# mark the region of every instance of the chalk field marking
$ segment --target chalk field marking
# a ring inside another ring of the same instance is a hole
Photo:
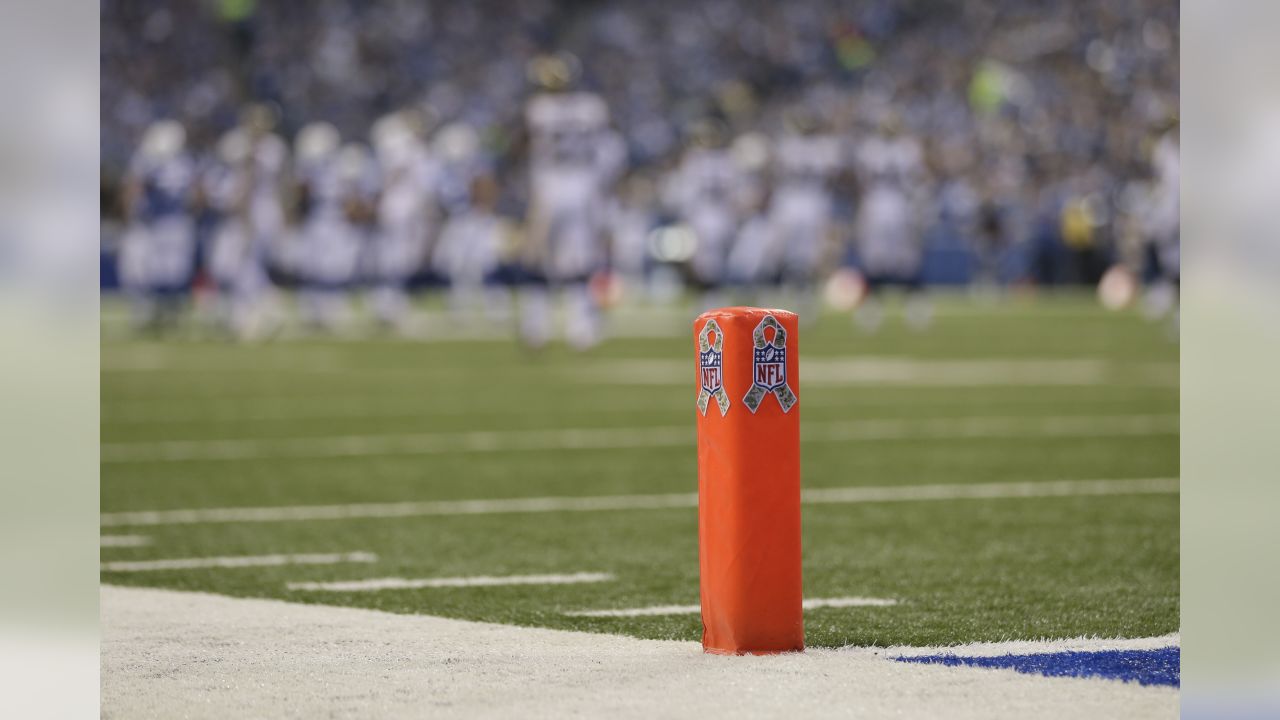
[[[1152,478],[1121,480],[1076,480],[1029,482],[918,485],[870,487],[818,488],[802,491],[802,501],[807,504],[826,504],[977,499],[992,499],[1176,493],[1180,490],[1177,478]]]
[[[514,451],[616,449],[688,446],[696,442],[692,426],[657,426],[620,428],[574,428],[520,431],[485,431],[399,435],[355,435],[264,440],[250,439],[108,443],[101,444],[101,463],[248,460],[266,458],[311,458]],[[1179,425],[1178,414],[1135,415],[889,419],[808,423],[802,430],[803,442],[845,442],[948,438],[968,439],[1018,437],[1097,437],[1177,434]]]
[[[925,657],[937,655],[953,655],[961,657],[997,657],[1009,655],[1047,654],[1065,652],[1085,652],[1155,650],[1180,646],[1180,633],[1172,633],[1167,635],[1144,638],[1112,638],[1080,637],[1068,639],[990,642],[934,647],[889,647],[878,651],[889,657]],[[841,651],[864,652],[869,648],[849,647]]]
[[[567,616],[577,617],[614,618],[657,616],[692,614],[700,612],[700,605],[668,605],[637,608],[575,611],[563,613]],[[887,607],[897,605],[897,600],[885,598],[850,597],[824,598],[807,599],[803,601],[803,609],[808,610],[826,608],[864,607]]]
[[[149,536],[139,535],[102,535],[100,538],[100,547],[105,548],[120,548],[141,547],[150,545],[152,541]]]
[[[105,425],[131,425],[197,423],[268,423],[300,420],[487,416],[499,413],[493,405],[454,407],[424,406],[420,401],[404,402],[402,398],[390,399],[368,395],[314,398],[291,396],[285,397],[257,396],[237,401],[206,402],[203,398],[166,397],[165,401],[145,400],[117,401],[103,405],[101,422]],[[584,413],[622,415],[644,410],[684,409],[687,401],[683,395],[674,398],[665,394],[635,394],[622,397],[609,397],[605,404],[591,404],[576,409]],[[895,393],[890,396],[860,397],[857,403],[863,407],[900,407],[906,405],[931,408],[967,406],[973,401],[968,397],[938,396],[935,392],[926,398],[918,396],[908,397]],[[1124,407],[1133,404],[1133,398],[1115,394],[1100,397],[1074,397],[1071,402],[1073,407]],[[985,406],[1019,406],[1043,404],[1043,398],[1018,394],[1004,394],[994,397],[983,397]],[[842,393],[810,394],[805,400],[809,407],[844,407],[850,405],[849,397]],[[504,416],[546,414],[543,406],[529,405],[501,408]]]
[[[286,584],[289,590],[307,591],[358,592],[373,592],[387,590],[481,587],[523,585],[557,585],[607,582],[616,579],[611,573],[586,572],[567,574],[546,574],[503,576],[482,576],[409,579],[403,578],[386,578],[351,581],[317,582],[295,582]]]
[[[899,601],[889,598],[847,597],[839,598],[825,598],[807,599],[802,602],[803,608],[807,610],[826,608],[865,607],[887,607],[897,605]]]
[[[507,499],[262,507],[216,508],[105,513],[100,516],[100,526],[144,526],[231,522],[270,522],[555,512],[588,512],[618,510],[688,508],[697,507],[697,493],[517,498]],[[805,504],[827,504],[972,499],[987,499],[1178,493],[1179,485],[1177,478],[1151,478],[1147,479],[1122,479],[852,487],[811,489],[801,492]]]
[[[1098,359],[1037,359],[1003,360],[981,359],[933,360],[887,356],[860,356],[856,357],[813,357],[802,360],[802,387],[819,386],[916,386],[939,387],[1038,386],[1093,386],[1117,383],[1151,386],[1177,386],[1179,366],[1175,363],[1118,364]],[[566,379],[577,383],[669,386],[687,384],[688,365],[679,361],[654,359],[616,360],[566,371]]]
[[[864,717],[992,719],[1033,717],[1046,720],[1177,717],[1180,694],[1176,688],[1082,678],[1053,678],[978,668],[900,663],[885,658],[884,648],[850,651],[811,648],[807,652],[768,657],[707,657],[698,643],[500,625],[351,608],[105,585],[101,591],[101,713],[113,717],[240,717],[250,707],[254,716],[265,719],[318,716],[420,718],[424,708],[441,717],[732,717],[738,720],[787,716],[828,716],[838,707]]]
[[[397,398],[390,400],[363,395],[342,397],[272,399],[268,397],[258,397],[237,401],[207,402],[200,398],[161,402],[127,401],[104,405],[101,417],[104,425],[271,422],[334,419],[406,418],[486,416],[500,414],[494,404],[440,407],[422,404],[417,398]],[[655,394],[634,395],[608,398],[607,404],[592,404],[576,409],[582,413],[619,415],[633,414],[639,410],[662,410],[685,406],[683,396],[673,402],[672,397]],[[503,416],[545,415],[545,407],[533,404],[500,408]]]
[[[255,556],[238,556],[165,559],[137,561],[114,561],[102,563],[102,570],[112,572],[139,572],[215,568],[234,568],[297,565],[322,565],[346,563],[371,563],[377,561],[377,555],[367,552],[350,552],[346,553],[282,554]]]

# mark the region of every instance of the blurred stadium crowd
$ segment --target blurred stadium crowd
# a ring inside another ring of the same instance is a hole
[[[1157,287],[1175,287],[1178,261],[1178,4],[1171,0],[876,0],[765,2],[758,0],[561,1],[545,0],[404,1],[106,0],[102,3],[102,161],[104,285],[122,287],[133,299],[139,325],[173,323],[192,293],[214,297],[220,324],[238,336],[262,335],[280,320],[279,288],[296,289],[299,312],[313,327],[338,328],[348,321],[353,294],[363,294],[378,321],[399,328],[411,320],[409,293],[423,286],[446,286],[453,311],[516,323],[532,345],[550,338],[553,299],[564,301],[565,335],[577,347],[597,341],[599,305],[619,292],[665,298],[690,287],[709,305],[783,291],[802,309],[833,276],[856,294],[886,286],[1098,283],[1113,265]]]

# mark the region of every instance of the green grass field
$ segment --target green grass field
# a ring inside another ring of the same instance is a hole
[[[102,548],[102,561],[364,551],[377,554],[377,562],[103,573],[103,581],[657,638],[698,639],[697,615],[584,619],[565,612],[698,603],[697,517],[692,507],[337,519],[129,524],[114,514],[137,511],[683,493],[696,491],[691,313],[632,311],[612,320],[619,329],[643,326],[652,337],[615,339],[584,355],[555,346],[536,357],[503,340],[294,339],[259,345],[237,345],[190,337],[162,342],[129,338],[110,303],[104,301],[101,494],[106,534],[145,535],[149,545]],[[857,332],[845,316],[827,315],[800,333],[803,486],[821,488],[1178,477],[1178,349],[1163,329],[1131,313],[1106,313],[1089,297],[1060,296],[983,306],[961,298],[940,300],[934,326],[926,333],[906,331],[893,317],[876,336]],[[805,597],[865,596],[897,599],[895,606],[815,609],[805,613],[809,645],[931,644],[1089,635],[1137,637],[1171,633],[1179,628],[1178,495],[1166,493],[816,504],[803,507]],[[577,573],[610,572],[616,580],[595,583],[344,592],[288,590],[288,582]]]

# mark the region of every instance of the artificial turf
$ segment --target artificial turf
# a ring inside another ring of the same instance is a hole
[[[103,513],[141,510],[693,492],[696,488],[691,312],[633,310],[614,321],[622,328],[641,317],[648,337],[621,337],[580,356],[556,345],[535,356],[503,340],[357,338],[296,338],[255,345],[229,344],[191,330],[165,340],[127,334],[107,302],[102,353]],[[918,333],[892,322],[874,336],[857,332],[844,315],[828,314],[801,330],[801,426],[879,419],[905,421],[907,433],[896,439],[806,442],[801,456],[805,488],[1177,477],[1177,348],[1163,328],[1129,312],[1105,312],[1090,297],[1064,296],[981,304],[958,298],[940,300],[934,326]],[[805,613],[809,645],[930,645],[977,641],[1082,636],[1148,637],[1178,630],[1178,496],[1172,494],[805,505],[804,573],[806,597],[894,597],[895,606],[816,609]],[[698,639],[697,615],[597,618],[566,616],[566,611],[698,603],[697,519],[691,507],[578,512],[110,527],[105,532],[147,534],[150,545],[102,550],[104,560],[360,551],[377,553],[377,563],[104,574],[104,583],[168,587],[658,638]],[[324,457],[274,453],[272,442],[491,431],[499,434],[561,428],[637,430],[688,426],[690,442],[635,448],[442,450]],[[406,578],[580,572],[612,572],[614,581],[574,585],[444,588],[357,593],[290,591],[285,582],[398,576]],[[1155,418],[1150,428],[1121,435],[1027,432],[977,437],[913,436],[910,428],[939,419],[1037,418]],[[180,441],[205,449],[213,442],[265,442],[260,458],[164,460],[146,457],[155,444]],[[920,382],[858,374],[868,361],[891,368],[910,363]],[[930,368],[955,368],[978,368],[980,383],[929,377]],[[825,369],[821,383],[805,381],[805,361]],[[687,362],[688,371],[667,381],[662,374]]]

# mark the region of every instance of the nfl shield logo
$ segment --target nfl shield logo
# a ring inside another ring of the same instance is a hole
[[[753,332],[753,353],[752,386],[743,399],[744,403],[753,414],[770,393],[776,397],[782,412],[788,412],[798,400],[794,393],[787,384],[786,359],[786,329],[771,315],[765,315]],[[766,331],[772,327],[775,335],[770,340],[766,335]]]
[[[730,401],[723,387],[722,367],[724,340],[723,332],[714,319],[709,319],[698,334],[699,352],[699,391],[697,399],[697,409],[705,416],[709,404],[714,400],[723,417],[729,409]]]
[[[754,351],[754,370],[753,385],[768,390],[772,390],[786,385],[786,370],[785,347],[779,348],[770,344]]]
[[[714,395],[722,386],[722,353],[710,348],[705,352],[700,353],[700,367],[701,389],[710,395]]]

